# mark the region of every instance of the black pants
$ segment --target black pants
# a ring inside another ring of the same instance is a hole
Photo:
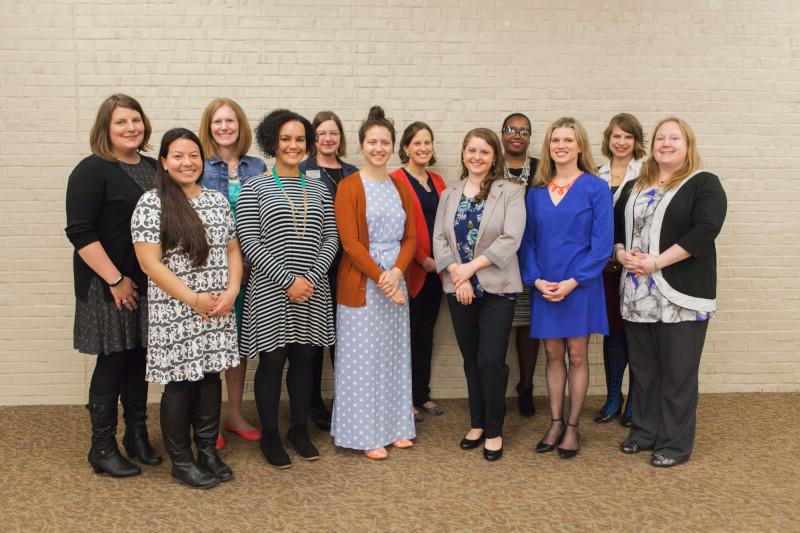
[[[305,428],[310,404],[312,379],[312,362],[318,347],[293,343],[269,352],[259,352],[260,359],[254,378],[254,391],[257,408],[263,432],[278,432],[278,411],[284,366],[288,358],[289,364],[286,380],[290,401],[292,428]]]
[[[434,327],[438,316],[442,297],[442,285],[437,273],[428,273],[423,286],[418,295],[410,300],[410,321],[412,388],[413,404],[419,407],[430,400],[431,360],[432,356]]]
[[[454,295],[448,294],[448,303],[456,337],[464,362],[464,370],[467,382],[471,423],[472,428],[483,428],[486,438],[493,438],[502,435],[505,410],[505,394],[507,386],[509,370],[505,360],[515,304],[514,300],[492,294],[486,293],[480,298],[476,298],[469,306],[458,303]]]
[[[630,366],[634,376],[632,427],[629,438],[636,441],[644,448],[652,448],[671,458],[684,459],[690,456],[693,448],[696,424],[696,411],[698,400],[698,370],[709,321],[690,321],[675,323],[637,323],[625,321]]]
[[[133,349],[107,354],[98,354],[90,385],[90,395],[98,401],[115,401],[121,396],[136,396],[147,395],[148,384],[145,380],[146,358],[146,348],[138,347]]]
[[[315,352],[312,363],[311,408],[325,408],[321,393],[321,387],[324,362],[324,347],[315,347]],[[336,278],[338,270],[339,255],[333,265],[327,274],[331,293],[331,304],[333,308],[334,331],[336,327],[337,306],[336,299]],[[330,358],[332,367],[335,363],[335,345],[330,345],[329,350]]]

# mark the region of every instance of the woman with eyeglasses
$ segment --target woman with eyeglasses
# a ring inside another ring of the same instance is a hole
[[[623,408],[622,384],[625,370],[628,365],[628,353],[623,322],[620,313],[620,300],[619,295],[621,266],[613,256],[606,265],[603,276],[606,299],[606,307],[609,324],[609,334],[603,338],[603,357],[607,390],[607,398],[594,421],[598,423],[606,423],[622,413],[620,424],[626,427],[630,426],[632,407],[633,376],[630,372],[627,400]],[[622,187],[630,181],[638,178],[645,155],[643,128],[636,117],[626,113],[620,113],[612,118],[604,133],[601,153],[609,159],[609,163],[602,165],[597,174],[608,183],[612,191],[615,205],[621,193]]]
[[[519,381],[516,387],[518,398],[518,408],[521,415],[528,417],[535,415],[535,408],[533,398],[533,380],[539,349],[539,340],[530,336],[531,311],[530,288],[525,286],[516,301],[512,326],[516,328],[515,336],[519,367]],[[511,113],[503,122],[501,130],[505,161],[504,170],[504,178],[524,185],[526,194],[531,185],[538,167],[538,158],[528,155],[532,128],[530,119],[522,113]]]
[[[532,336],[543,339],[547,358],[546,372],[551,423],[545,434],[536,446],[536,452],[543,453],[557,449],[562,460],[575,457],[580,449],[579,420],[588,388],[589,375],[588,356],[589,337],[593,333],[606,335],[608,331],[602,273],[612,249],[613,231],[612,198],[608,185],[595,175],[596,170],[585,128],[572,117],[563,117],[551,124],[546,133],[541,152],[541,163],[527,196],[527,225],[520,252],[524,284],[535,287],[532,293]],[[564,396],[568,384],[569,388],[569,408],[564,421]],[[568,352],[569,366],[564,361]]]
[[[324,184],[334,202],[339,184],[344,178],[358,171],[357,167],[343,160],[347,152],[347,144],[341,120],[334,111],[319,111],[311,122],[315,137],[311,150],[311,155],[300,164],[300,168],[310,179],[318,179]],[[324,349],[319,347],[313,361],[313,380],[311,394],[310,416],[313,424],[320,430],[330,430],[331,414],[322,399],[321,388]],[[331,292],[336,295],[336,277],[341,254],[340,248],[327,274]],[[330,345],[329,350],[332,365],[335,361],[335,345]],[[335,299],[331,299],[334,322],[336,317]]]

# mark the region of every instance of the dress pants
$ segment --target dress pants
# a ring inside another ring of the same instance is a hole
[[[412,388],[413,404],[418,407],[430,400],[431,361],[432,357],[434,328],[439,311],[442,297],[442,285],[437,273],[427,273],[424,285],[416,297],[410,299],[410,324],[411,346]]]
[[[709,321],[688,321],[676,323],[640,323],[625,321],[630,367],[635,376],[633,394],[634,405],[631,431],[629,439],[637,441],[643,449],[651,448],[670,458],[683,460],[689,457],[693,449],[696,425],[696,411],[698,400],[698,370]]]
[[[456,337],[464,362],[464,370],[467,382],[471,423],[472,428],[483,428],[485,438],[501,437],[505,413],[505,394],[507,386],[509,370],[506,362],[506,356],[515,303],[514,299],[487,293],[481,297],[474,299],[470,305],[463,305],[457,302],[455,295],[448,293],[448,303]]]

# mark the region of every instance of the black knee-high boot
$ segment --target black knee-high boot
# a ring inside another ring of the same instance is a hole
[[[140,468],[129,461],[119,453],[116,439],[117,417],[117,396],[102,396],[90,393],[89,403],[87,407],[90,413],[92,430],[92,444],[88,456],[88,460],[96,473],[104,472],[114,477],[128,477],[137,475],[141,473]]]
[[[196,462],[191,449],[190,425],[194,384],[187,382],[175,382],[167,385],[162,396],[161,405],[161,427],[165,447],[173,463],[171,474],[173,478],[191,487],[198,488],[209,488],[218,484],[221,480],[210,471]]]
[[[146,421],[148,383],[142,377],[138,379],[127,376],[122,385],[122,393],[121,398],[126,427],[123,444],[127,453],[130,458],[138,458],[141,463],[152,466],[162,464],[162,457],[157,454],[150,445]]]
[[[202,380],[196,383],[194,387],[194,400],[192,422],[194,430],[194,437],[198,452],[198,464],[210,471],[223,482],[231,480],[234,476],[232,470],[220,458],[215,447],[219,431],[221,403],[221,382],[218,374],[209,374]]]

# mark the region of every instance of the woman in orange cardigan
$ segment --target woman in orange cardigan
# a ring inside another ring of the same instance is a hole
[[[410,314],[412,393],[415,421],[421,421],[422,415],[418,412],[418,408],[432,415],[441,415],[445,410],[432,400],[430,394],[431,363],[433,343],[433,332],[442,298],[442,285],[432,253],[432,232],[441,192],[445,187],[443,177],[425,168],[436,163],[433,145],[434,136],[431,128],[425,122],[413,122],[404,130],[400,143],[399,156],[404,165],[389,175],[406,183],[411,191],[417,234],[416,253],[406,275],[410,300]]]
[[[403,276],[413,260],[416,249],[416,233],[411,192],[403,182],[389,177],[386,166],[394,148],[395,134],[393,123],[385,118],[383,110],[375,105],[359,129],[359,140],[366,164],[362,170],[344,179],[339,186],[335,202],[336,220],[344,253],[337,274],[337,362],[335,368],[335,396],[331,432],[336,445],[365,451],[368,458],[383,459],[389,456],[385,446],[392,444],[398,448],[409,448],[415,435],[411,389],[409,318],[406,287]]]

